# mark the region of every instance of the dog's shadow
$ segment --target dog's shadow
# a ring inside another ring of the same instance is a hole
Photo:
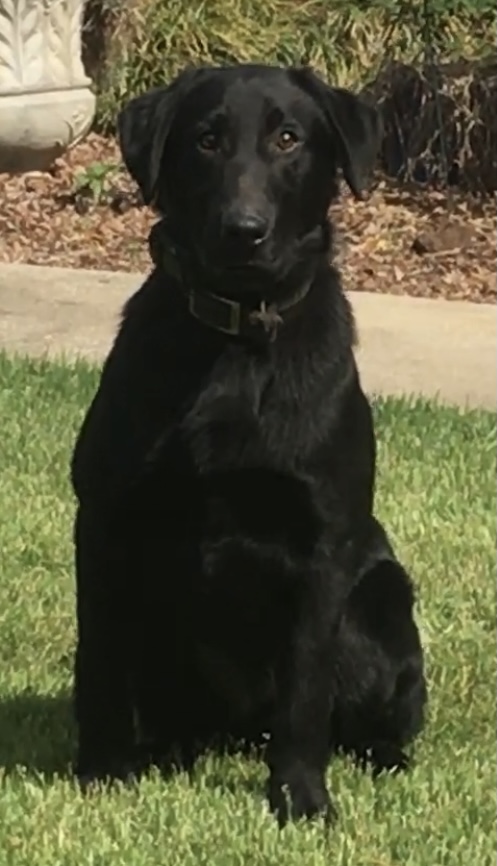
[[[17,771],[50,778],[69,775],[74,747],[74,726],[71,694],[62,692],[53,696],[28,691],[0,699],[0,768],[7,774]]]
[[[75,729],[72,698],[68,691],[51,696],[27,691],[22,693],[0,699],[0,771],[7,775],[15,773],[24,773],[37,778],[43,777],[45,781],[52,781],[56,778],[72,778],[71,766],[75,751]],[[258,748],[241,749],[237,743],[221,750],[200,748],[195,754],[193,764],[188,768],[194,785],[199,773],[203,775],[203,785],[213,789],[223,787],[233,792],[240,786],[254,793],[260,793],[258,783],[248,778],[235,782],[230,771],[226,772],[218,761],[203,774],[203,760],[208,755],[247,757],[263,757]],[[168,765],[161,767],[161,775],[165,781],[180,768]]]

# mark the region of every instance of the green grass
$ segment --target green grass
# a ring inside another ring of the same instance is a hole
[[[321,826],[291,826],[280,835],[266,809],[263,795],[264,767],[252,760],[205,758],[192,784],[181,774],[167,783],[153,777],[132,788],[83,799],[67,772],[74,739],[69,698],[75,630],[71,530],[74,505],[68,482],[68,460],[76,430],[97,382],[97,371],[82,364],[72,367],[0,357],[0,866],[243,866],[494,866],[496,845],[495,634],[496,418],[485,412],[460,413],[421,402],[380,401],[375,406],[379,444],[378,509],[419,585],[419,617],[426,646],[431,700],[428,728],[418,743],[415,769],[404,777],[382,777],[375,783],[342,759],[332,763],[328,780],[340,813],[339,823],[327,839]]]

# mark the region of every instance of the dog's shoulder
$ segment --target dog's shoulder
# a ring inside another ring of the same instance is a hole
[[[164,425],[164,417],[174,396],[174,389],[181,389],[181,376],[173,363],[174,347],[182,338],[181,332],[182,318],[174,292],[155,270],[125,304],[116,337],[102,368],[99,385],[81,426],[74,449],[71,468],[73,486],[78,496],[92,495],[116,485],[118,478],[130,475],[136,470],[151,440]]]
[[[172,278],[155,268],[136,292],[132,294],[125,304],[121,312],[120,323],[112,351],[114,355],[126,355],[129,361],[135,363],[134,353],[140,351],[146,346],[151,349],[166,345],[178,335],[178,327],[182,324],[184,306],[179,291]]]

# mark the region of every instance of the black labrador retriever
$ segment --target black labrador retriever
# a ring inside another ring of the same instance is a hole
[[[309,69],[242,65],[231,68],[198,68],[184,72],[172,83],[131,100],[118,119],[124,161],[147,202],[163,216],[151,233],[155,270],[126,306],[121,325],[75,447],[71,474],[78,504],[75,526],[78,636],[75,670],[75,699],[79,738],[76,771],[82,781],[125,776],[146,752],[150,760],[191,763],[200,748],[228,748],[229,743],[264,745],[269,774],[268,802],[280,821],[333,813],[324,778],[331,753],[342,749],[377,771],[406,767],[405,746],[422,727],[426,694],[422,651],[413,613],[413,587],[374,514],[375,442],[370,406],[362,390],[353,354],[354,320],[330,257],[332,234],[327,214],[341,173],[355,195],[360,196],[375,158],[379,130],[375,111],[346,90],[329,88]]]

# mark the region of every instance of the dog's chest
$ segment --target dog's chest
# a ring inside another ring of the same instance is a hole
[[[208,395],[204,393],[192,407],[182,426],[182,431],[194,472],[202,478],[203,515],[201,547],[204,571],[231,586],[234,574],[238,586],[246,580],[252,583],[254,570],[269,577],[275,571],[288,573],[302,557],[310,555],[321,530],[312,495],[312,486],[297,466],[293,424],[298,427],[301,420],[278,413],[277,404],[268,385],[265,397],[249,388],[236,393],[213,387]]]
[[[181,423],[180,432],[185,442],[197,472],[203,475],[244,465],[251,458],[256,461],[261,459],[264,448],[266,417],[259,395],[254,386],[247,385],[236,388],[236,382],[229,379],[222,382],[211,384],[209,388],[199,394]]]
[[[273,469],[293,462],[303,428],[297,399],[282,379],[269,365],[265,366],[252,358],[233,353],[233,357],[228,355],[212,370],[209,379],[195,395],[180,422],[179,431],[190,455],[195,471],[204,476],[215,473],[263,465]]]
[[[270,574],[295,571],[295,561],[311,555],[320,530],[313,497],[313,484],[299,464],[307,424],[294,393],[287,385],[290,377],[278,375],[274,370],[240,354],[225,358],[195,383],[160,458],[160,477],[167,479],[168,470],[175,486],[164,487],[174,492],[171,502],[171,516],[178,531],[184,527],[183,512],[191,525],[189,531],[190,545],[201,554],[203,575],[212,577],[216,586],[231,585],[234,577],[243,597],[242,583],[253,583],[253,572]]]

